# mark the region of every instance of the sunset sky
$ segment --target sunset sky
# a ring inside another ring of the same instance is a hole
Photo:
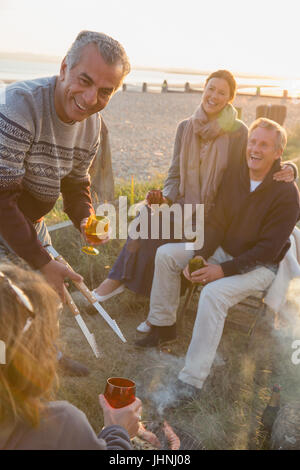
[[[113,36],[123,44],[134,66],[172,67],[208,70],[219,68],[228,68],[233,71],[257,74],[271,74],[300,78],[299,41],[299,23],[300,3],[296,0],[279,1],[275,0],[214,0],[210,1],[194,0],[106,0],[52,0],[48,1],[36,0],[0,0],[1,25],[0,30],[0,51],[15,52],[28,52],[58,56],[62,58],[78,32],[83,29],[99,30]]]

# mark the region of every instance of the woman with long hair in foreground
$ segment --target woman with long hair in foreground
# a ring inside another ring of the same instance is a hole
[[[129,406],[119,409],[112,408],[101,394],[99,398],[104,414],[104,427],[98,437],[83,412],[66,401],[51,401],[57,381],[56,371],[57,363],[57,350],[54,345],[58,336],[58,311],[61,306],[59,297],[44,279],[38,274],[10,264],[0,264],[0,338],[1,342],[0,369],[0,450],[79,450],[132,449],[130,438],[134,437],[138,430],[142,404],[138,398]]]

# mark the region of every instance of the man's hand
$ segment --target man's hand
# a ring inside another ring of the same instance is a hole
[[[91,238],[85,233],[85,229],[88,219],[89,218],[83,218],[80,224],[80,230],[82,235],[84,239],[89,245],[96,246],[107,243],[110,239],[109,235],[109,231],[107,237],[100,239],[99,238],[97,242],[96,243],[94,238],[95,237]]]
[[[281,170],[275,173],[274,172],[273,179],[277,181],[282,181],[288,183],[288,182],[292,182],[295,180],[295,176],[294,171],[291,165],[285,164],[284,163]]]
[[[224,274],[221,266],[220,265],[212,264],[207,263],[207,265],[199,270],[195,271],[190,275],[189,272],[189,266],[187,265],[183,271],[184,276],[191,282],[194,283],[199,283],[203,285],[205,285],[218,279],[224,278]]]
[[[104,420],[104,426],[119,425],[125,428],[131,438],[136,437],[139,427],[139,423],[141,415],[142,409],[142,405],[140,399],[136,398],[134,402],[130,405],[117,409],[113,408],[108,402],[105,398],[103,394],[99,394],[99,400],[100,404],[103,410]]]
[[[184,268],[183,273],[187,280],[190,280],[188,281],[192,282],[192,280],[189,268],[189,264]],[[195,257],[191,259],[196,260],[201,260],[205,266],[207,263],[202,256],[195,256]],[[194,272],[198,272],[200,270],[198,270]],[[191,260],[190,261],[191,263]]]
[[[71,270],[62,263],[55,260],[51,260],[50,262],[45,265],[40,269],[42,273],[48,282],[60,296],[63,302],[65,302],[64,287],[64,279],[68,278],[74,281],[79,282],[83,280],[82,276],[78,274]]]

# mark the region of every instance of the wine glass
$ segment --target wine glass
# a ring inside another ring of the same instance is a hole
[[[108,235],[109,230],[110,222],[108,218],[104,216],[98,216],[94,214],[91,214],[88,219],[85,228],[85,233],[89,242],[94,243],[99,243],[99,240],[106,238]],[[85,254],[92,255],[99,255],[99,250],[93,246],[85,245],[81,249]]]
[[[112,377],[107,379],[106,387],[105,390],[104,395],[106,399],[113,408],[121,408],[129,405],[135,401],[135,393],[136,387],[135,382],[131,380],[126,378],[116,377]]]

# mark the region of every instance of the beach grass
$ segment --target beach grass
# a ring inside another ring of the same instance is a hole
[[[146,181],[142,181],[137,178],[127,180],[123,178],[118,180],[115,187],[115,196],[116,200],[119,196],[126,196],[131,204],[137,203],[143,200],[149,190],[154,189],[162,189],[164,180],[166,175],[157,174],[156,177],[150,179]],[[132,180],[134,189],[133,194],[133,199],[132,196]]]

